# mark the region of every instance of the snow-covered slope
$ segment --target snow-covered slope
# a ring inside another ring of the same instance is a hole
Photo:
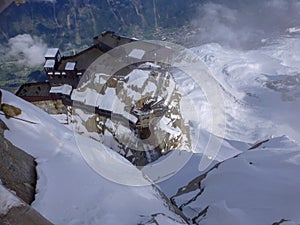
[[[225,135],[227,139],[238,140],[242,140],[248,142],[253,142],[264,139],[273,135],[277,136],[286,135],[294,139],[300,140],[300,121],[297,113],[300,107],[300,48],[299,35],[288,35],[275,40],[267,40],[265,46],[256,50],[246,51],[242,51],[225,48],[217,44],[208,44],[193,49],[194,52],[199,55],[209,68],[216,79],[223,88],[227,122]],[[203,118],[204,121],[210,118]]]
[[[214,225],[212,224],[233,225],[258,225],[273,224],[282,220],[289,221],[281,224],[300,224],[299,210],[300,206],[300,181],[298,177],[298,173],[300,169],[300,146],[293,141],[289,140],[285,135],[271,140],[262,144],[259,148],[245,152],[234,158],[226,160],[197,180],[195,180],[195,184],[191,183],[185,187],[186,191],[176,195],[172,198],[176,203],[191,220],[195,224]],[[199,187],[194,190],[188,190],[194,185]]]
[[[293,140],[300,141],[300,122],[299,118],[300,98],[299,80],[300,72],[300,35],[288,35],[275,40],[268,40],[265,46],[259,49],[248,51],[240,51],[221,47],[217,44],[207,44],[193,49],[205,62],[220,85],[223,91],[227,124],[226,122],[225,140],[229,140],[234,145],[224,151],[228,154],[222,155],[223,144],[217,157],[211,166],[212,170],[198,171],[197,166],[201,157],[201,148],[199,154],[195,154],[183,169],[174,176],[160,185],[162,189],[172,192],[169,185],[184,180],[185,184],[180,187],[175,195],[171,198],[190,220],[190,223],[213,225],[217,224],[228,225],[300,224],[299,210],[300,206],[300,183],[297,174],[300,168],[300,145]],[[207,123],[211,118],[209,104],[202,92],[192,85],[186,85],[188,96],[194,103],[193,107],[199,109],[200,120],[205,122],[197,126],[204,128],[204,134],[208,129]],[[229,152],[233,153],[252,143],[261,142],[265,142],[254,150],[244,151],[236,157],[231,158]],[[178,74],[179,79],[182,84],[189,84],[188,80]],[[193,123],[198,120],[191,112],[188,119]]]
[[[25,203],[22,203],[20,199],[19,199],[10,192],[2,185],[1,180],[0,181],[0,197],[1,201],[0,208],[0,216],[2,216],[6,214],[11,208],[16,207],[22,206]]]
[[[165,198],[161,194],[150,182],[144,179],[143,174],[130,164],[123,159],[116,153],[106,148],[106,151],[100,152],[97,158],[104,168],[115,170],[119,169],[118,173],[126,177],[128,172],[131,175],[127,179],[133,179],[148,185],[139,187],[125,186],[108,180],[93,171],[83,159],[77,147],[73,132],[45,113],[43,111],[7,92],[3,90],[3,102],[13,105],[21,109],[23,113],[18,117],[36,123],[34,124],[14,119],[7,119],[1,115],[0,118],[6,123],[9,128],[5,133],[5,137],[18,147],[24,150],[35,157],[38,164],[37,168],[38,176],[36,198],[32,206],[54,224],[71,225],[96,224],[121,224],[140,224],[152,224],[156,222],[159,224],[185,224],[184,220],[173,211],[175,211]],[[86,151],[94,151],[100,143],[88,138],[81,137],[80,141],[85,143]]]
[[[180,150],[175,150],[171,152],[167,155],[162,157],[157,161],[147,167],[141,170],[146,173],[161,189],[169,198],[176,194],[179,188],[186,185],[191,180],[213,167],[216,163],[221,162],[229,158],[233,157],[250,148],[252,144],[224,139],[226,140],[223,140],[219,151],[216,158],[212,162],[210,166],[204,171],[199,171],[199,165],[201,160],[203,156],[203,153],[198,153],[188,152]],[[199,152],[206,147],[210,134],[206,130],[201,130],[199,137],[201,140],[200,145],[197,147],[200,148]],[[155,169],[156,164],[160,164],[161,173],[159,173],[156,168]],[[163,174],[165,174],[170,178],[161,177]],[[169,163],[163,161],[169,160],[172,159]],[[186,158],[186,161],[182,160]]]

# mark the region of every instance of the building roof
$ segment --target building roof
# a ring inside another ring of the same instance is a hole
[[[45,68],[54,68],[55,64],[55,60],[51,59],[50,59],[46,60],[46,61],[44,65]]]
[[[95,46],[93,46],[73,56],[70,56],[62,57],[62,59],[59,65],[58,70],[67,70],[67,68],[74,64],[68,64],[71,63],[76,63],[76,69],[79,70],[85,70],[100,56],[104,53],[100,49]]]
[[[98,47],[104,51],[108,51],[111,49],[121,45],[129,43],[135,40],[132,39],[127,37],[116,35],[115,32],[110,31],[106,31],[95,37],[92,39],[94,40],[94,44],[100,46]]]
[[[145,53],[145,51],[141,49],[133,49],[129,54],[128,56],[134,58],[138,59],[142,59]]]
[[[76,62],[67,62],[65,68],[65,70],[74,70],[76,65]]]
[[[83,90],[74,89],[74,90],[71,96],[71,99],[75,101],[83,103],[88,106],[90,106],[113,113],[114,116],[112,118],[116,120],[124,119],[132,122],[135,123],[137,122],[137,118],[133,115],[128,112],[125,111],[125,104],[121,102],[118,98],[114,98],[115,94],[115,90],[114,88],[110,88],[106,89],[105,94],[105,95],[98,93],[95,89],[87,88],[83,91]]]
[[[51,93],[55,93],[67,95],[70,95],[72,91],[72,86],[68,85],[69,84],[64,84],[64,85],[53,87],[51,87],[50,92]]]
[[[58,52],[60,50],[57,48],[49,48],[46,53],[45,56],[45,58],[54,58]]]
[[[57,69],[61,71],[66,70],[74,70],[75,68],[80,71],[84,71],[99,57],[107,51],[117,46],[131,42],[133,39],[116,35],[113,31],[106,31],[101,34],[95,37],[94,38],[94,45],[82,51],[75,55],[71,56],[66,56],[62,57]],[[45,56],[47,58],[54,58],[57,54],[59,50],[58,48],[49,48]],[[134,49],[131,54],[132,57],[140,59],[144,56],[145,52],[140,49]],[[48,68],[53,68],[49,66]],[[50,62],[49,63],[51,66]]]
[[[22,85],[16,93],[17,96],[35,96],[33,97],[40,96],[49,96],[49,92],[51,87],[49,83],[47,82],[38,82],[36,83],[27,83]]]

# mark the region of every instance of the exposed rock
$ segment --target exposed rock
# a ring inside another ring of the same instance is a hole
[[[279,225],[285,222],[288,222],[289,220],[282,219],[278,222],[276,222],[271,225]]]
[[[35,210],[24,202],[16,197],[12,192],[6,191],[4,198],[0,198],[0,210],[1,212],[1,207],[6,207],[7,203],[7,198],[16,203],[9,206],[4,214],[0,215],[0,224],[18,225],[22,224],[23,225],[53,225],[43,217]]]
[[[48,100],[46,101],[39,101],[33,102],[33,104],[42,109],[49,114],[66,114],[67,112],[67,107],[63,104],[61,100]]]
[[[190,150],[191,146],[189,126],[186,125],[180,111],[181,93],[177,90],[175,80],[170,72],[168,67],[152,63],[141,64],[139,69],[132,69],[126,73],[112,76],[102,73],[95,75],[90,75],[89,80],[73,91],[74,99],[76,103],[72,107],[73,121],[75,125],[75,130],[80,133],[91,137],[105,144],[123,156],[136,166],[144,166],[156,160],[173,149]],[[95,95],[91,93],[97,93],[97,102],[101,102],[101,106],[97,106],[96,110],[86,103],[86,99],[90,98],[87,94]],[[84,99],[75,97],[76,96],[85,96]],[[120,132],[123,128],[127,132]]]
[[[0,179],[3,186],[13,192],[7,192],[8,197],[16,202],[20,202],[20,204],[14,204],[9,206],[3,215],[0,215],[0,224],[23,225],[53,225],[44,218],[29,205],[34,200],[37,175],[35,167],[37,166],[34,158],[15,146],[4,137],[4,131],[9,129],[8,128],[5,123],[1,120],[0,121]],[[0,198],[0,207],[4,207],[7,206],[6,198]]]
[[[35,189],[37,176],[35,166],[36,168],[36,163],[34,158],[23,151],[16,147],[3,136],[4,130],[8,129],[3,121],[0,120],[0,172],[0,178],[4,186],[11,190],[15,191],[17,196],[29,204],[34,200],[35,193]]]
[[[0,121],[0,136],[3,136],[4,131],[9,129],[5,123],[1,120]]]
[[[20,115],[22,111],[20,111],[22,110],[14,106],[7,104],[1,104],[1,106],[0,110],[3,111],[4,115],[5,113],[6,118],[9,118],[14,117]]]
[[[251,146],[248,150],[252,150],[257,148],[263,144],[269,141],[271,139],[267,139],[262,141],[261,141]]]

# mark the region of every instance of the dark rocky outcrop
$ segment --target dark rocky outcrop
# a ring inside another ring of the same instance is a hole
[[[6,118],[9,118],[20,115],[22,113],[21,109],[18,108],[14,106],[8,104],[2,103],[2,92],[0,89],[0,112],[1,110],[4,114]]]
[[[10,199],[14,199],[16,202],[20,202],[14,206],[11,206],[5,214],[0,214],[0,224],[19,225],[54,225],[51,223],[43,217],[35,210],[30,206],[21,200],[12,193],[8,191],[7,191],[6,195],[8,195]],[[6,201],[0,198],[0,206],[6,205],[4,204],[6,203],[2,204],[1,200],[2,201]],[[0,210],[1,212],[1,207]]]
[[[17,207],[18,208],[13,208],[4,216],[0,216],[0,223],[6,224],[17,225],[21,224],[24,225],[54,225],[48,221],[43,217],[36,211],[28,205],[25,206]]]
[[[11,198],[19,199],[21,203],[19,206],[10,208],[7,213],[0,215],[0,224],[23,225],[53,225],[29,205],[34,200],[36,183],[37,178],[36,167],[36,163],[34,158],[15,146],[10,142],[4,138],[4,131],[9,129],[8,128],[5,123],[0,119],[0,179],[1,181],[0,185],[2,185],[10,191]],[[0,198],[0,202],[0,206],[5,206],[5,202],[1,202],[6,200]]]
[[[4,138],[4,130],[8,129],[6,125],[0,119],[0,178],[4,186],[11,190],[15,191],[17,196],[29,204],[34,200],[35,193],[35,189],[37,176],[35,166],[36,168],[36,163],[34,158],[15,146],[10,142]]]
[[[8,118],[14,117],[20,115],[22,111],[18,108],[14,106],[7,104],[1,104],[0,108],[1,112],[2,110],[3,112],[7,119]]]

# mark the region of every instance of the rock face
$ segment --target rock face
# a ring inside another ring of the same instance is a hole
[[[50,114],[67,114],[67,107],[63,104],[61,100],[49,100],[47,101],[39,101],[33,102],[33,104],[42,109],[46,112]]]
[[[4,224],[17,225],[21,224],[24,225],[51,225],[51,223],[44,218],[36,211],[9,191],[7,190],[0,183],[0,224]]]
[[[0,89],[0,111],[2,111],[6,117],[7,118],[9,118],[20,115],[22,111],[18,108],[14,106],[7,104],[2,104],[2,93]]]
[[[74,103],[72,107],[72,118],[74,126],[74,130],[79,133],[93,138],[114,150],[127,159],[133,164],[137,166],[144,166],[158,159],[164,154],[176,148],[187,150],[191,150],[190,135],[189,127],[185,123],[180,110],[181,95],[177,89],[175,81],[167,66],[153,63],[144,63],[135,68],[127,74],[116,75],[112,76],[104,73],[99,73],[89,74],[89,80],[83,79],[77,88],[73,90],[72,97]]]
[[[272,225],[287,224],[299,224],[300,220],[299,213],[299,207],[300,198],[299,196],[300,184],[297,179],[300,163],[299,144],[285,136],[281,136],[262,141],[250,147],[250,149],[224,161],[215,164],[211,169],[190,181],[187,185],[181,187],[171,200],[185,215],[191,224],[212,225],[218,224],[227,225],[237,224],[241,225],[263,225],[268,224]]]
[[[1,181],[0,185],[3,190],[7,189],[13,191],[1,191],[0,196],[0,224],[23,225],[53,225],[43,217],[29,205],[34,199],[37,176],[35,167],[37,166],[34,158],[15,146],[6,139],[4,137],[4,130],[9,129],[1,119],[0,121],[0,181]],[[15,202],[19,204],[10,204],[7,199],[10,199],[10,202]],[[2,193],[5,196],[1,196]]]
[[[20,115],[21,114],[21,110],[18,108],[8,104],[1,104],[1,106],[0,110],[3,111],[4,115],[5,113],[6,118],[9,118]]]
[[[13,208],[4,216],[0,216],[0,223],[3,222],[3,224],[10,224],[15,225],[19,224],[26,225],[53,225],[43,217],[36,211],[28,205],[24,206],[18,207],[17,208]]]
[[[7,41],[7,37],[11,38],[14,35],[18,33],[33,33],[38,36],[44,36],[48,45],[63,46],[67,43],[75,43],[80,46],[84,44],[90,43],[90,37],[105,30],[109,27],[112,30],[120,30],[120,32],[134,36],[139,38],[143,36],[150,39],[157,38],[170,38],[176,35],[177,40],[185,39],[189,30],[182,32],[182,26],[187,24],[187,22],[194,18],[199,0],[188,0],[184,1],[178,0],[173,1],[172,8],[167,0],[156,1],[126,0],[121,1],[117,0],[102,1],[64,0],[59,1],[28,1],[18,7],[13,4],[0,14],[0,29],[4,32],[0,34],[0,39],[2,43]],[[9,0],[5,0],[0,3],[4,4]],[[180,10],[180,16],[177,15]],[[176,28],[180,28],[177,32]],[[170,34],[167,33],[170,29]]]
[[[0,120],[0,172],[1,170],[0,177],[3,185],[9,189],[16,192],[16,195],[28,204],[30,204],[34,199],[35,193],[35,189],[37,176],[35,166],[36,168],[36,163],[34,158],[16,147],[6,139],[5,139],[3,134],[4,130],[8,129],[2,120]]]

